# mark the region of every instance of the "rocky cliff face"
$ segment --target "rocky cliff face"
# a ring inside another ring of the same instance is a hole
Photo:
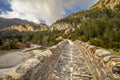
[[[56,30],[63,30],[71,27],[72,26],[68,23],[56,23],[54,24],[50,27],[50,29],[51,31]]]
[[[120,4],[120,0],[99,0],[99,2],[93,6],[92,5],[91,9],[98,8],[102,8],[106,7],[107,8],[114,9],[116,5]]]
[[[49,27],[45,24],[26,24],[24,25],[14,25],[10,27],[3,29],[6,30],[17,30],[21,32],[22,31],[38,31],[47,30],[48,28]]]

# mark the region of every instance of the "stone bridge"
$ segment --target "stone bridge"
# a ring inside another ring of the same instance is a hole
[[[104,49],[90,45],[81,41],[77,40],[74,42],[73,42],[69,40],[64,40],[58,44],[45,50],[36,49],[30,49],[18,52],[17,54],[6,59],[4,54],[4,57],[0,57],[0,80],[120,80],[120,57],[115,56],[113,55],[108,51]],[[5,58],[3,61],[2,58]]]

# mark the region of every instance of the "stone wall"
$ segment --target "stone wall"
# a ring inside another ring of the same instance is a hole
[[[46,50],[42,52],[38,50],[35,50],[29,51],[34,54],[34,56],[26,60],[20,64],[18,64],[18,65],[11,68],[9,69],[8,67],[8,72],[10,69],[10,74],[8,74],[0,77],[2,78],[0,80],[47,80],[49,79],[49,75],[53,70],[57,64],[57,61],[60,54],[62,50],[65,46],[65,45],[69,44],[68,40],[64,40],[64,41]]]
[[[81,42],[83,41],[76,40],[75,43],[76,47],[82,52],[85,58],[84,59],[86,60],[86,64],[88,65],[90,71],[94,77],[95,80],[104,80],[102,79],[111,80],[119,80],[120,78],[120,56],[116,56],[114,55],[110,52],[106,50],[99,47],[98,47],[91,45],[90,45],[87,43]],[[95,68],[92,68],[93,66]],[[90,67],[91,65],[92,67]],[[100,76],[101,74],[101,78]],[[111,79],[108,79],[109,78]]]

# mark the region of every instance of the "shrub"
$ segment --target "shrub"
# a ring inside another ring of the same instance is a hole
[[[98,38],[94,38],[94,39],[89,40],[90,44],[102,47],[105,47],[105,45],[104,41]]]
[[[81,35],[83,36],[80,36],[80,40],[86,42],[88,41],[88,39],[85,35]]]

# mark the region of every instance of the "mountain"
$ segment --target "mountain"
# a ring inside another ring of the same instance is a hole
[[[0,18],[0,29],[1,29],[12,26],[13,25],[22,25],[30,23],[30,22],[26,20],[22,20],[17,18],[9,19],[4,18]]]
[[[120,0],[101,0],[99,1],[93,6],[92,6],[90,10],[80,11],[76,13],[74,13],[70,15],[65,18],[58,20],[52,25],[51,24],[50,30],[64,30],[70,28],[71,28],[71,29],[76,27],[80,27],[82,23],[87,21],[92,18],[94,19],[95,18],[101,18],[101,19],[106,17],[111,18],[115,17],[115,16],[119,18],[120,17],[119,12],[120,14]]]
[[[25,31],[38,31],[47,30],[48,28],[49,27],[45,24],[41,23],[42,24],[38,24],[25,20],[23,20],[15,18],[11,19],[0,18],[0,29],[5,30],[12,30]]]
[[[99,2],[93,6],[92,5],[91,9],[98,8],[102,8],[106,7],[107,8],[113,9],[117,6],[115,5],[119,5],[120,4],[120,0],[99,0]]]

